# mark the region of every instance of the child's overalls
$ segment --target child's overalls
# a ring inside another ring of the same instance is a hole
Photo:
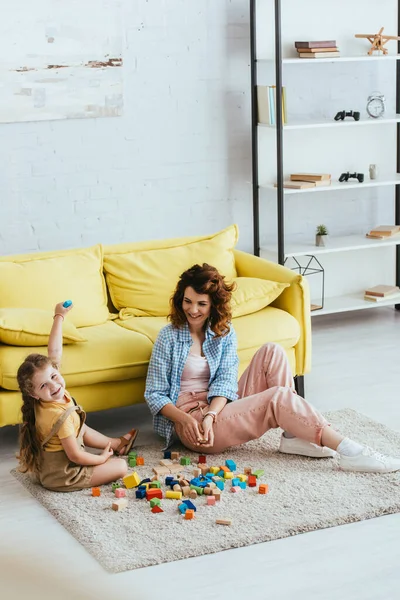
[[[66,492],[79,490],[90,487],[90,481],[92,477],[94,466],[78,465],[70,461],[64,450],[52,452],[45,451],[45,445],[58,431],[67,418],[75,411],[77,411],[81,422],[77,438],[77,444],[83,450],[85,450],[83,439],[83,428],[86,418],[86,414],[82,407],[76,404],[73,398],[74,405],[64,412],[56,422],[48,435],[41,443],[41,467],[38,476],[43,487],[53,491]]]

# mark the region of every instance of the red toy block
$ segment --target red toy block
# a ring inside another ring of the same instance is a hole
[[[150,488],[146,493],[146,499],[149,501],[154,498],[158,498],[162,499],[163,497],[162,490],[159,488]]]
[[[204,455],[199,455],[199,458],[198,463],[201,464],[206,464],[206,456]]]
[[[162,508],[156,505],[157,506],[154,506],[151,510],[152,513],[160,513],[164,512]]]
[[[100,488],[98,487],[93,487],[92,490],[92,496],[99,497],[101,494]]]
[[[257,483],[257,478],[253,475],[249,475],[248,478],[248,486],[251,487],[256,487]]]
[[[125,489],[121,488],[117,488],[115,491],[115,497],[119,498],[126,497],[126,493]]]
[[[259,493],[262,494],[267,494],[269,491],[268,484],[260,484],[259,487]]]

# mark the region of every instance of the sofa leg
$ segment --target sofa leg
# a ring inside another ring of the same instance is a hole
[[[295,388],[298,395],[304,398],[305,398],[305,389],[304,376],[297,376],[294,378],[295,384]]]

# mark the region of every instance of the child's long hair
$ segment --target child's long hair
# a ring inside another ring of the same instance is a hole
[[[39,354],[29,354],[19,368],[17,374],[17,380],[22,396],[23,401],[22,406],[22,421],[19,438],[20,444],[20,450],[18,458],[20,463],[19,471],[28,472],[38,473],[40,466],[41,447],[36,428],[35,413],[34,405],[37,400],[33,397],[32,380],[34,374],[47,366],[53,364],[49,357]]]

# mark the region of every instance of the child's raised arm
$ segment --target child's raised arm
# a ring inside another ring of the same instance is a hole
[[[55,308],[52,327],[50,333],[48,345],[48,357],[58,366],[60,365],[62,356],[63,339],[62,332],[62,324],[65,316],[73,307],[72,302],[69,306],[65,306],[63,302],[57,304]]]

